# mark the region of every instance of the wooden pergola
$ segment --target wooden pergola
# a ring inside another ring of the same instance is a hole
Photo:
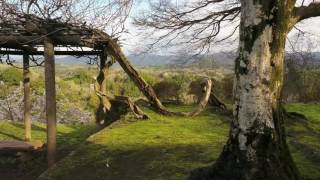
[[[34,16],[25,15],[25,17],[13,23],[8,22],[0,24],[0,55],[19,55],[23,56],[23,73],[24,95],[24,106],[25,138],[26,142],[31,140],[31,107],[30,84],[30,56],[37,55],[44,56],[45,80],[45,88],[47,132],[48,167],[55,163],[56,143],[56,99],[55,76],[55,55],[90,56],[100,56],[100,72],[97,79],[98,85],[97,90],[102,94],[106,94],[105,89],[105,70],[115,62],[112,59],[108,57],[108,42],[106,41],[113,39],[105,33],[87,27],[58,22],[59,21],[41,19]],[[109,107],[105,104],[110,103],[107,98],[102,96],[100,99],[101,110],[105,112]],[[69,47],[77,47],[76,50],[65,50]],[[62,50],[55,50],[55,47],[61,47]],[[82,48],[88,49],[92,50],[78,50]]]

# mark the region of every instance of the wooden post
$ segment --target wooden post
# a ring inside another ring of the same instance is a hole
[[[26,141],[30,141],[31,139],[31,104],[30,85],[30,80],[29,61],[29,55],[25,54],[23,56],[23,76],[24,94],[24,114],[25,132],[25,139]]]
[[[56,99],[55,78],[55,68],[54,51],[54,47],[53,43],[51,39],[47,37],[44,41],[44,46],[45,68],[45,84],[46,104],[46,108],[47,130],[47,153],[48,167],[50,167],[55,163],[56,149]]]

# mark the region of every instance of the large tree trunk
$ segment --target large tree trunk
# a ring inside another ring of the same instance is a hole
[[[44,46],[45,68],[45,86],[46,104],[46,108],[47,130],[47,154],[48,166],[50,167],[55,163],[56,155],[56,99],[55,78],[55,69],[54,50],[54,46],[52,40],[49,38],[45,38],[44,42]]]
[[[280,103],[280,94],[283,82],[283,68],[284,52],[286,36],[290,28],[289,16],[294,5],[290,0],[276,0],[268,1],[242,0],[240,39],[239,56],[236,61],[236,77],[235,90],[234,119],[232,123],[228,141],[214,166],[203,171],[195,171],[191,179],[255,180],[292,180],[299,179],[299,174],[290,154],[286,142],[283,120],[283,115]]]
[[[30,80],[29,59],[29,55],[23,55],[23,76],[24,94],[24,114],[25,132],[25,139],[26,141],[30,141],[31,139],[31,103],[30,84]]]

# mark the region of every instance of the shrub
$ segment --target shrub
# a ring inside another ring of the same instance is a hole
[[[214,94],[215,94],[224,101],[229,102],[233,101],[232,100],[233,94],[233,75],[231,74],[227,74],[220,80],[212,79],[213,84],[212,85],[213,90]],[[199,98],[203,95],[203,91],[201,87],[201,80],[195,80],[190,83],[189,88],[188,94],[194,95],[197,101],[199,101]]]
[[[291,70],[289,67],[289,71],[285,74],[284,88],[283,93],[283,98],[285,102],[315,102],[320,101],[320,70],[301,70],[293,68]]]
[[[305,102],[319,102],[320,100],[320,70],[306,70],[304,73],[304,80],[303,82],[305,91],[304,91],[305,93],[303,98]]]
[[[0,84],[0,99],[4,98],[10,94],[13,89],[14,88],[4,84]]]
[[[92,111],[96,110],[99,104],[100,103],[99,98],[96,94],[92,94],[88,97],[87,101],[88,105],[87,103],[87,108],[88,110],[92,110]]]
[[[131,79],[127,78],[119,89],[120,90],[119,94],[123,94],[130,97],[138,97],[142,96],[142,93],[141,92],[136,85]]]
[[[233,93],[233,74],[227,74],[220,80],[212,79],[213,85],[212,83],[213,92],[220,98],[224,101],[230,102],[232,101]],[[202,93],[201,85],[199,80],[195,80],[190,83],[189,88],[188,94],[194,95],[194,96],[198,98],[201,97]]]
[[[218,95],[225,101],[229,101],[228,102],[232,101],[233,96],[233,92],[234,76],[233,74],[227,74],[218,82],[216,86],[214,86],[214,90],[216,90]]]
[[[108,81],[107,85],[106,89],[107,87],[107,93],[110,94],[115,95],[119,95],[120,93],[120,81]]]
[[[13,68],[14,67],[10,67],[5,69],[1,72],[0,73],[0,81],[2,81],[6,83],[6,84],[13,85],[19,85],[21,80],[22,82],[23,80],[23,73],[21,69]]]
[[[151,86],[155,85],[157,82],[156,77],[146,73],[142,72],[141,75],[142,78]]]
[[[196,81],[192,81],[189,86],[189,90],[188,93],[189,95],[193,95],[194,99],[194,101],[199,102],[201,95],[202,97],[203,92],[201,86],[201,82],[198,80],[194,80]]]
[[[42,76],[38,76],[40,77],[35,78],[37,77],[33,78],[35,79],[31,78],[30,85],[31,83],[31,88],[36,95],[43,95],[45,86],[44,77]]]
[[[157,95],[160,100],[179,100],[178,97],[179,97],[180,87],[177,83],[173,82],[163,81],[160,82],[155,84],[153,87]]]
[[[81,90],[80,86],[73,81],[69,81],[61,80],[57,82],[57,99],[60,100],[66,100],[75,103],[79,103],[81,100]]]
[[[175,74],[167,77],[166,76],[165,81],[177,84],[178,85],[181,87],[185,84],[187,83],[189,84],[191,82],[192,78],[191,76],[183,73],[178,73],[180,74]]]
[[[200,81],[192,81],[189,86],[189,89],[188,94],[196,95],[197,96],[201,96],[203,92],[202,93],[201,85]]]
[[[119,76],[118,75],[111,79],[108,79],[107,82],[107,93],[113,95],[124,95],[132,97],[139,97],[143,95],[135,84],[129,77]]]
[[[92,76],[90,72],[84,69],[80,69],[76,71],[71,77],[65,79],[68,80],[73,80],[75,83],[80,84],[90,84],[94,82],[93,76]]]

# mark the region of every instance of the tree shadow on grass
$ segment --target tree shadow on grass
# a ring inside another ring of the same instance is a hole
[[[32,124],[31,131],[39,131],[46,132],[46,128],[40,126],[36,124]],[[24,130],[25,127],[23,123],[12,123],[12,125],[16,127]]]
[[[44,146],[43,150],[32,153],[32,160],[24,162],[19,162],[13,159],[11,165],[7,164],[3,164],[6,166],[1,166],[0,175],[0,179],[4,178],[5,179],[11,179],[16,180],[14,179],[25,180],[31,180],[35,179],[43,172],[47,169],[46,152],[46,146]],[[73,131],[64,133],[65,132],[57,132],[57,161],[62,159],[75,149],[93,133],[97,131],[94,127],[89,129],[82,127],[78,127],[80,128]],[[32,131],[37,131],[42,133],[46,136],[46,128],[40,126],[36,124],[32,124]],[[0,132],[0,133],[13,139],[20,140],[24,139],[20,138],[12,133],[6,133]],[[24,132],[24,125],[22,124],[15,123],[12,125]],[[0,157],[0,163],[4,158],[5,157]]]
[[[15,135],[11,134],[1,131],[0,130],[0,134],[11,138],[16,140],[23,141],[23,139]]]
[[[191,171],[196,168],[202,167],[211,164],[219,154],[222,147],[219,146],[208,151],[208,146],[204,145],[173,145],[153,146],[134,148],[111,150],[106,146],[89,143],[84,145],[73,154],[57,164],[57,166],[49,170],[41,179],[69,179],[73,178],[77,179],[92,179],[90,180],[101,179],[105,180],[126,179],[128,180],[133,179],[163,179],[167,180],[174,179],[186,179]]]
[[[14,140],[23,141],[25,140],[21,137],[20,138],[17,134],[19,134],[16,132],[12,132],[14,131],[8,132],[0,131],[0,134],[8,137]],[[45,134],[46,130],[46,129],[35,124],[33,124],[31,129],[33,130],[31,131],[37,131],[44,132]],[[19,129],[21,129],[21,132],[23,132],[25,127],[23,124],[19,123],[12,123],[13,126]],[[17,133],[16,135],[15,133],[16,133]]]
[[[58,162],[64,158],[74,150],[81,144],[92,134],[98,131],[97,130],[96,128],[91,128],[93,129],[86,130],[82,128],[67,133],[59,132],[57,134],[57,154],[56,161]],[[34,160],[31,162],[27,162],[23,164],[21,164],[23,168],[24,176],[24,180],[31,180],[35,179],[49,167],[47,167],[46,150],[46,145],[43,150],[37,154],[35,156]],[[43,128],[41,128],[45,131],[47,129]]]

